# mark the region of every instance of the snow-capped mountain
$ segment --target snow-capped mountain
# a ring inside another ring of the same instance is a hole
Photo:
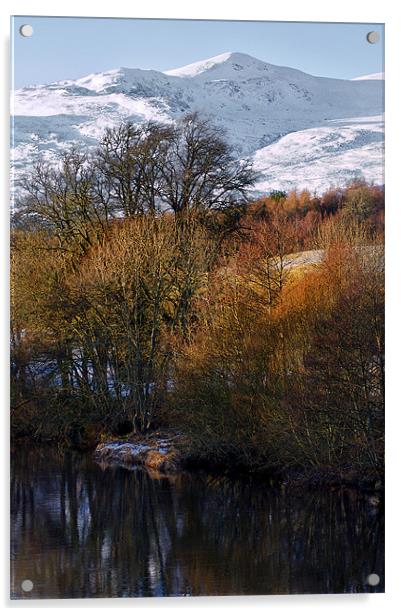
[[[13,148],[12,157],[16,178],[27,169],[38,156],[53,160],[59,151],[73,143],[85,147],[94,146],[106,127],[128,120],[138,123],[150,120],[166,123],[173,122],[182,115],[196,110],[208,115],[214,123],[223,127],[238,156],[251,156],[262,175],[258,190],[283,189],[307,187],[321,191],[331,184],[341,184],[355,176],[364,174],[368,180],[382,183],[383,121],[379,116],[383,111],[383,81],[376,78],[342,80],[313,76],[292,68],[276,66],[241,53],[226,53],[206,60],[163,72],[149,70],[122,68],[90,75],[76,80],[64,80],[49,84],[22,88],[13,92]]]

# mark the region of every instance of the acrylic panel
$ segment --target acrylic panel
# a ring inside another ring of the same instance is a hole
[[[20,599],[355,593],[384,592],[384,24],[163,20],[16,16],[12,18],[11,226],[11,598]]]

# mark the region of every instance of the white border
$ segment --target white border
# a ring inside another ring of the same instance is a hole
[[[5,136],[0,152],[2,202],[0,221],[2,254],[1,283],[2,298],[8,297],[8,153],[9,119],[8,89],[9,81],[9,15],[38,15],[216,19],[244,19],[290,21],[384,22],[386,26],[386,206],[387,337],[387,399],[386,462],[387,466],[386,573],[386,595],[372,595],[300,596],[172,599],[79,600],[8,602],[8,519],[8,408],[8,310],[6,300],[2,301],[3,315],[1,369],[3,400],[3,445],[0,457],[3,474],[4,491],[0,511],[2,520],[3,540],[0,576],[2,604],[9,608],[52,609],[94,610],[117,607],[133,609],[137,612],[159,610],[171,612],[182,609],[217,611],[226,610],[238,615],[248,608],[265,615],[267,610],[279,609],[282,614],[295,613],[299,616],[336,612],[370,615],[387,613],[395,607],[400,583],[400,485],[397,450],[401,449],[401,406],[398,392],[400,383],[400,328],[401,286],[400,265],[401,229],[400,104],[400,89],[401,73],[399,69],[401,26],[399,3],[389,0],[333,0],[329,2],[306,0],[288,0],[281,2],[249,0],[236,6],[232,0],[204,0],[196,4],[181,0],[156,0],[142,4],[117,0],[103,4],[74,0],[54,2],[48,0],[20,1],[3,0],[0,8],[1,46],[2,53],[1,72],[1,134]]]

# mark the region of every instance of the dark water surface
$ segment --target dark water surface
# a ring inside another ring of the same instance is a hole
[[[11,593],[13,598],[126,597],[146,596],[370,592],[384,591],[382,582],[372,589],[366,582],[367,576],[374,572],[384,579],[383,508],[368,495],[353,491],[322,490],[318,491],[277,488],[255,481],[212,477],[204,474],[184,474],[169,478],[151,475],[141,469],[101,468],[87,455],[64,453],[48,448],[14,451],[12,466],[11,504]],[[21,581],[29,579],[34,585],[31,592],[21,591]]]

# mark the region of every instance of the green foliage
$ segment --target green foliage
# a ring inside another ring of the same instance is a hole
[[[279,202],[282,200],[286,199],[287,195],[288,194],[284,191],[280,190],[273,190],[269,193],[269,197],[275,202]]]

